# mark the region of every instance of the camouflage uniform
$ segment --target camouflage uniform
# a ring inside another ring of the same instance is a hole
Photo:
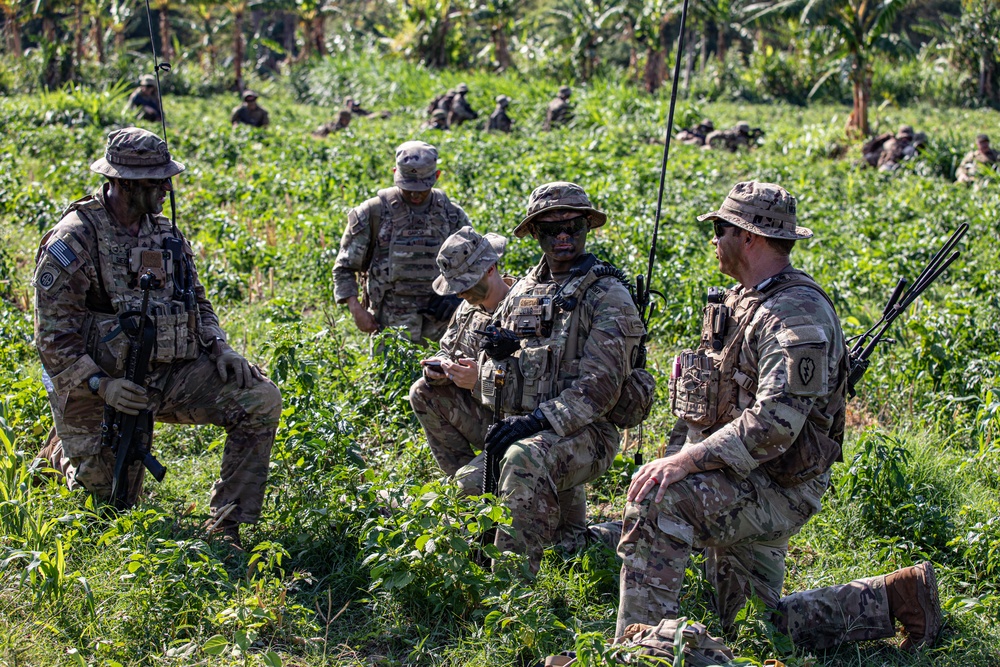
[[[161,114],[160,103],[158,97],[155,93],[156,79],[151,75],[143,75],[140,79],[140,87],[135,90],[130,96],[128,102],[128,106],[138,110],[137,115],[147,121],[156,122],[161,120]],[[146,94],[142,87],[153,86],[153,94]],[[147,111],[147,107],[153,112]]]
[[[424,339],[439,340],[448,324],[418,311],[427,307],[434,294],[431,284],[439,273],[434,259],[444,240],[460,228],[472,225],[462,208],[451,202],[442,190],[434,189],[426,202],[417,208],[405,203],[399,190],[430,190],[436,180],[437,150],[424,142],[406,142],[397,149],[397,169],[394,176],[397,186],[379,191],[377,195],[350,211],[333,272],[335,299],[339,305],[359,294],[357,274],[367,274],[364,296],[380,327],[403,327],[410,340],[418,342]]]
[[[346,109],[342,109],[338,114],[337,120],[325,123],[312,132],[313,137],[324,138],[334,132],[347,128],[350,124],[352,116],[351,112]]]
[[[519,334],[520,349],[499,362],[480,355],[480,389],[485,406],[496,405],[496,368],[505,368],[507,380],[499,396],[502,414],[508,417],[541,412],[549,426],[510,445],[502,457],[497,491],[513,514],[512,531],[498,531],[495,543],[500,550],[526,554],[533,569],[537,570],[544,547],[555,544],[572,545],[586,536],[585,484],[603,474],[614,460],[621,439],[618,430],[608,419],[608,414],[617,403],[645,329],[626,287],[610,276],[598,277],[597,268],[606,265],[585,254],[576,261],[579,272],[553,276],[545,258],[512,288],[496,313],[500,325]],[[514,231],[519,238],[527,234],[534,219],[545,213],[562,210],[582,211],[588,218],[591,230],[604,224],[606,216],[592,207],[583,189],[574,184],[558,182],[539,187],[531,195],[527,216]],[[482,483],[484,464],[482,454],[455,475],[458,482],[469,492],[477,492]],[[551,302],[551,312],[530,305]]]
[[[572,117],[572,108],[568,101],[571,94],[571,88],[564,86],[560,88],[556,97],[548,103],[545,120],[543,126],[543,131],[550,131],[556,126],[568,124]]]
[[[191,311],[174,293],[174,281],[181,268],[172,255],[166,263],[162,252],[168,239],[178,239],[189,261],[194,261],[190,245],[165,216],[145,217],[134,237],[111,217],[106,201],[107,185],[70,205],[57,225],[41,239],[33,283],[35,287],[35,340],[45,372],[58,441],[51,442],[44,454],[66,477],[70,488],[80,484],[99,497],[110,497],[114,456],[102,443],[101,430],[104,402],[88,385],[88,380],[102,373],[113,378],[122,378],[129,343],[123,334],[115,335],[119,312],[138,309],[141,296],[135,277],[149,268],[160,274],[163,286],[151,292],[150,307],[157,323],[157,338],[146,387],[151,415],[160,423],[215,424],[227,430],[221,477],[213,487],[210,503],[213,513],[233,501],[239,504],[229,521],[257,522],[268,473],[270,453],[281,410],[281,397],[275,385],[263,379],[242,390],[235,381],[223,382],[216,368],[216,358],[225,346],[225,335],[198,279],[192,268],[194,307]],[[115,178],[168,178],[185,168],[170,159],[163,141],[145,130],[130,128],[110,134],[106,157],[94,163],[91,170]],[[136,500],[144,469],[137,463],[133,469],[130,502]]]
[[[882,171],[895,171],[905,159],[912,157],[917,153],[913,144],[914,134],[912,126],[904,125],[895,136],[890,138],[883,143],[876,165]]]
[[[447,119],[448,115],[444,110],[436,109],[431,113],[431,117],[424,125],[427,129],[442,130],[449,130]]]
[[[234,108],[231,115],[231,123],[236,124],[243,124],[255,127],[266,127],[269,123],[269,115],[261,106],[251,109],[244,103]],[[258,96],[250,90],[246,90],[243,95],[244,101],[255,100]]]
[[[475,457],[474,447],[481,450],[492,415],[482,404],[477,385],[473,391],[460,387],[448,379],[432,379],[424,377],[417,380],[410,388],[410,403],[427,437],[429,447],[442,470],[452,476]],[[479,235],[470,227],[465,227],[446,239],[438,255],[438,265],[442,272],[433,286],[438,294],[456,294],[472,287],[498,262],[506,247],[506,238],[495,234]],[[433,356],[455,362],[461,359],[475,359],[479,353],[481,337],[477,332],[492,322],[494,313],[462,300],[440,342],[440,350]]]
[[[714,125],[712,121],[708,119],[703,119],[697,126],[682,130],[677,134],[676,138],[679,142],[690,145],[701,146],[705,145],[707,136],[714,131]]]
[[[741,148],[749,148],[755,145],[757,137],[764,133],[758,128],[751,130],[749,123],[745,121],[740,121],[732,128],[725,130],[714,131],[707,134],[704,144],[704,149],[718,149],[723,148],[731,152],[736,152]]]
[[[980,169],[978,165],[982,164],[995,169],[998,162],[1000,162],[1000,152],[989,147],[989,139],[987,135],[982,134],[977,136],[977,144],[984,143],[986,147],[985,152],[978,147],[964,156],[956,173],[956,181],[966,183],[975,181],[979,174]]]
[[[466,84],[460,84],[456,89],[456,93],[453,99],[449,110],[448,121],[449,126],[453,127],[457,127],[461,125],[466,121],[478,118],[478,113],[473,110],[466,99],[468,88]]]
[[[497,131],[507,133],[511,132],[512,122],[506,111],[510,99],[505,95],[499,95],[496,99],[496,108],[490,116],[488,122],[487,131]]]

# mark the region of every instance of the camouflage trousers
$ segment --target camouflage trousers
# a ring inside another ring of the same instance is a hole
[[[490,412],[474,398],[472,392],[449,382],[445,384],[431,384],[424,378],[419,378],[410,388],[409,398],[411,406],[426,435],[429,447],[438,464],[445,473],[452,476],[461,468],[471,462],[476,455],[472,449],[481,450],[492,419]]]
[[[511,511],[512,525],[509,530],[498,530],[495,541],[497,549],[527,555],[532,571],[537,572],[544,549],[551,546],[574,550],[586,543],[587,533],[585,484],[603,475],[612,464],[620,443],[620,434],[610,422],[600,421],[588,425],[571,435],[562,437],[550,429],[512,444],[501,459],[497,494]],[[466,493],[479,494],[482,486],[484,463],[480,454],[455,474],[456,481]]]
[[[209,503],[213,514],[230,503],[238,504],[228,518],[243,523],[255,523],[259,518],[269,467],[270,454],[281,411],[281,393],[270,380],[258,381],[248,388],[241,389],[231,374],[228,382],[223,382],[208,355],[203,354],[194,360],[155,367],[148,384],[149,406],[156,422],[182,424],[211,424],[223,427],[227,433],[219,479],[213,485]],[[101,427],[104,405],[102,400],[85,387],[73,390],[72,401],[64,401],[50,393],[50,400],[60,441],[51,442],[44,453],[54,468],[63,473],[70,488],[80,485],[99,498],[110,498],[114,459],[110,449],[101,446]],[[144,474],[141,464],[135,463],[131,472],[130,497],[133,502],[138,497]]]
[[[778,603],[775,615],[775,623],[778,629],[791,637],[795,644],[807,649],[818,650],[833,648],[844,642],[863,641],[892,637],[896,632],[893,618],[890,613],[884,575],[852,581],[846,584],[798,592],[781,599]]]
[[[820,507],[820,500],[828,484],[828,473],[793,488],[785,489],[775,483],[759,468],[743,479],[736,479],[722,470],[692,474],[669,487],[659,504],[651,501],[652,493],[640,503],[628,503],[625,508],[623,531],[617,554],[623,559],[617,636],[632,623],[657,624],[661,619],[678,617],[678,602],[689,557],[693,549],[705,549],[708,558],[706,572],[716,594],[716,604],[724,626],[728,628],[750,595],[757,595],[770,608],[776,608],[781,594],[788,541]]]
[[[397,327],[404,329],[406,337],[413,343],[422,343],[425,339],[435,342],[440,341],[449,324],[449,320],[442,322],[429,315],[416,312],[427,302],[427,297],[415,297],[397,296],[389,291],[374,309],[374,316],[380,328]]]

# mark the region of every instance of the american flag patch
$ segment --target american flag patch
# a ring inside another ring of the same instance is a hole
[[[64,268],[68,268],[73,262],[77,260],[77,255],[62,239],[58,239],[47,246],[47,250],[60,264]]]

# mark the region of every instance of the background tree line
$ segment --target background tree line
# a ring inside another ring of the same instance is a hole
[[[170,78],[178,93],[243,89],[247,71],[266,78],[331,54],[374,50],[438,68],[505,70],[577,83],[600,76],[623,77],[650,94],[657,94],[670,70],[680,23],[681,0],[201,0],[150,0],[155,44],[163,59],[183,68],[188,76]],[[868,108],[884,99],[902,103],[916,99],[968,106],[1000,106],[1000,0],[691,0],[683,65],[685,90],[706,99],[784,100],[802,105],[813,99],[852,101],[851,128],[868,134]],[[150,53],[145,5],[135,0],[0,0],[2,22],[0,90],[18,91],[135,77],[134,57]]]

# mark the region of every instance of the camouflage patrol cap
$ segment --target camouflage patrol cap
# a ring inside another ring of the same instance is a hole
[[[412,191],[423,191],[431,189],[437,180],[437,165],[438,153],[436,147],[421,141],[408,141],[400,145],[395,151],[396,165],[394,173],[394,183],[403,190]]]
[[[481,280],[489,268],[498,262],[505,251],[507,239],[497,234],[488,233],[484,236],[480,235],[470,226],[464,226],[445,240],[438,253],[436,260],[441,274],[434,280],[432,287],[437,294],[446,295],[458,294],[471,288]]]
[[[514,230],[514,235],[521,238],[528,234],[530,224],[536,219],[544,214],[562,210],[579,211],[587,214],[590,230],[603,226],[606,222],[607,218],[606,214],[594,208],[585,191],[581,186],[568,182],[551,182],[538,187],[531,193],[527,208],[527,215],[517,226]]]
[[[153,133],[137,127],[130,127],[111,132],[108,137],[105,155],[90,166],[90,170],[108,177],[128,180],[169,178],[186,170],[184,165],[172,159],[165,142]]]
[[[984,134],[978,134],[976,137],[976,143],[987,142],[991,141],[990,140],[988,136],[989,135]]]
[[[257,93],[249,89],[248,89],[243,92],[242,97],[243,101],[248,101],[252,99],[256,99],[259,97]]]
[[[495,100],[497,104],[505,107],[509,105],[510,99],[508,96],[502,94],[497,96],[496,96]]]
[[[899,138],[908,137],[912,138],[914,134],[913,126],[908,125],[904,125],[899,128],[896,137]]]
[[[737,183],[726,198],[719,210],[699,216],[697,221],[718,220],[730,223],[758,235],[772,238],[789,239],[803,239],[813,237],[813,231],[796,225],[796,199],[783,188],[774,184],[749,181]]]
[[[558,96],[560,97],[567,98],[571,96],[571,88],[568,86],[561,86],[558,91]]]
[[[461,83],[454,89],[456,93],[461,94],[468,93],[469,89],[466,83]]]
[[[156,78],[152,75],[146,74],[139,77],[139,86],[156,86]]]

